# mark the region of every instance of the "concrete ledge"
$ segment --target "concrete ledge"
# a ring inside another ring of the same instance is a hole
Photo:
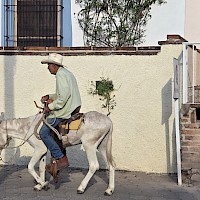
[[[158,44],[161,45],[176,44],[183,44],[181,43],[186,42],[188,41],[179,35],[167,35],[167,40],[165,41],[159,41]]]
[[[116,48],[106,47],[4,47],[0,47],[0,55],[47,55],[48,53],[57,52],[66,56],[75,56],[96,55],[155,55],[161,51],[161,47],[159,46],[148,46],[146,47],[120,47]]]
[[[135,46],[129,47],[95,47],[92,46],[88,47],[0,47],[0,55],[48,55],[48,53],[57,52],[66,56],[76,56],[95,55],[149,55],[157,55],[161,50],[161,46],[154,46],[134,47]],[[174,44],[174,45],[181,44],[188,41],[179,35],[167,35],[167,40],[165,41],[159,41],[158,43],[159,45],[163,45]]]

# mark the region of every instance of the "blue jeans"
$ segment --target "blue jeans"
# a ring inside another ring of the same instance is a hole
[[[50,134],[51,130],[44,122],[40,130],[40,136],[42,140],[46,146],[50,151],[52,155],[55,159],[58,159],[64,156],[63,153],[62,153],[60,148],[56,142],[52,137]],[[55,127],[63,120],[60,118],[47,118],[47,121],[50,125],[51,123],[51,126]]]

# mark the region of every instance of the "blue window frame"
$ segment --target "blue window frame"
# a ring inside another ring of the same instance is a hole
[[[2,18],[3,24],[2,28],[3,32],[3,46],[51,46],[55,47],[64,46],[71,46],[72,42],[71,13],[71,1],[69,0],[61,1],[63,0],[8,0],[4,0]]]

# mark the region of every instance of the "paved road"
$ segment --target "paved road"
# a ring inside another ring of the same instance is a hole
[[[60,178],[57,184],[50,183],[50,188],[48,191],[44,191],[37,192],[33,190],[34,184],[33,178],[28,173],[26,166],[0,166],[0,200],[66,200],[70,199],[71,200],[105,200],[155,200],[200,200],[200,176],[198,175],[193,176],[193,187],[183,186],[178,186],[176,182],[176,177],[174,176],[161,175],[140,173],[136,172],[130,172],[116,171],[116,186],[114,194],[111,196],[104,196],[104,192],[107,186],[107,172],[102,170],[97,172],[90,182],[87,189],[84,194],[77,194],[76,191],[82,179],[87,171],[85,170],[70,169],[63,170],[60,174]],[[50,176],[47,175],[47,179],[51,181]]]

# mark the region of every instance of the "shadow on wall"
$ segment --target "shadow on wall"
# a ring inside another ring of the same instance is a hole
[[[15,117],[15,112],[14,95],[14,76],[15,72],[16,62],[15,56],[4,56],[4,99],[5,117],[6,119]],[[10,150],[5,150],[5,161],[8,161],[10,157],[9,155],[14,155],[15,151],[15,149],[8,149]]]
[[[162,124],[166,125],[165,126],[166,144],[166,150],[167,168],[167,173],[171,173],[174,171],[173,167],[175,166],[174,163],[174,152],[170,152],[170,144],[172,143],[173,148],[175,144],[175,136],[174,138],[175,132],[175,127],[173,122],[173,131],[174,132],[170,133],[169,128],[169,118],[171,117],[172,113],[172,79],[169,79],[169,80],[164,86],[162,89]],[[172,133],[172,141],[170,141],[170,136]],[[172,163],[171,160],[171,153],[172,155]]]

